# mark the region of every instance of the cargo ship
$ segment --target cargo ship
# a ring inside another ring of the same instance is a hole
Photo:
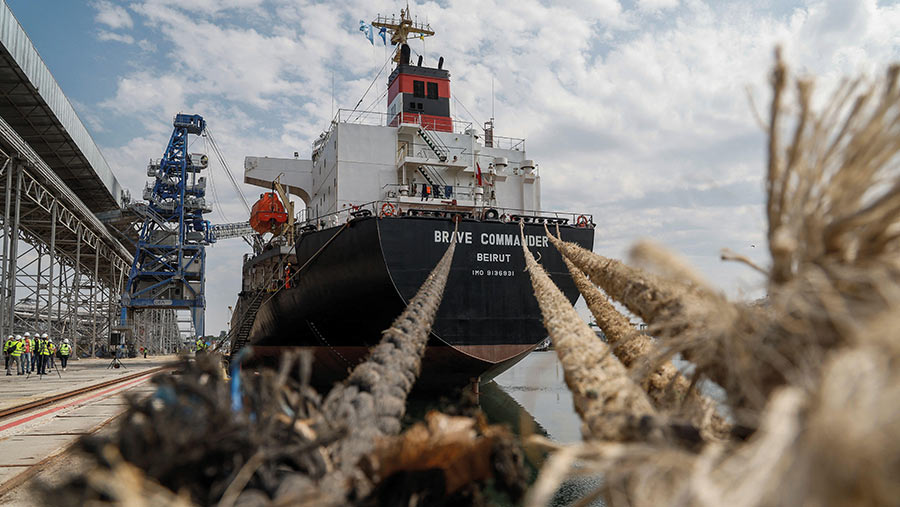
[[[327,129],[313,143],[310,159],[246,156],[243,181],[266,189],[253,211],[257,226],[268,231],[287,230],[244,259],[242,289],[232,315],[232,354],[249,342],[256,361],[273,362],[286,351],[300,346],[314,352],[313,382],[324,386],[344,378],[364,357],[410,300],[455,237],[458,244],[442,302],[432,329],[417,389],[438,390],[487,381],[518,362],[547,338],[521,252],[520,222],[524,224],[524,240],[573,305],[579,296],[562,260],[543,233],[545,224],[564,238],[591,250],[595,234],[591,215],[541,209],[541,167],[526,156],[525,140],[494,135],[493,119],[481,126],[451,118],[450,74],[441,57],[429,67],[420,55],[414,62],[407,38],[435,35],[430,26],[413,20],[406,9],[397,17],[378,16],[368,28],[384,30],[395,47],[392,70],[387,80],[387,112],[339,110]],[[289,196],[301,198],[306,207],[294,214]],[[284,211],[273,203],[285,200]]]

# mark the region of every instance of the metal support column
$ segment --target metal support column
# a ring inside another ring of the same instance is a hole
[[[12,195],[12,188],[14,164],[11,163],[12,159],[8,158],[4,164],[3,169],[6,174],[5,201],[4,206],[3,229],[3,254],[1,272],[2,270],[2,281],[0,281],[0,299],[3,303],[0,306],[0,338],[5,339],[6,335],[13,333],[12,326],[13,317],[5,303],[9,298],[7,291],[7,266],[10,255],[11,244],[13,240],[11,237],[11,228],[9,223],[10,217],[10,210]]]
[[[6,302],[8,306],[9,326],[10,333],[15,333],[15,301],[16,277],[18,269],[17,263],[21,204],[21,191],[23,183],[24,169],[22,165],[16,165],[17,174],[16,183],[14,212],[9,254],[8,273],[8,299]]]
[[[56,259],[56,233],[57,211],[58,206],[55,200],[51,208],[51,227],[50,238],[49,261],[49,274],[47,284],[47,332],[52,335],[53,311],[53,291],[54,285],[53,281]],[[57,340],[60,338],[53,335],[53,339]],[[36,304],[36,308],[40,305]]]
[[[75,359],[79,359],[78,352],[78,345],[80,317],[78,311],[81,306],[81,250],[83,229],[80,223],[76,227],[76,246],[75,277],[72,290],[70,292],[69,304],[72,317],[71,333],[73,340],[73,350],[75,353]],[[74,307],[71,302],[73,296],[77,299]]]
[[[97,288],[99,284],[99,270],[100,246],[98,243],[95,249],[95,257],[94,274],[91,286],[91,312],[92,326],[91,345],[90,349],[91,357],[95,357],[96,349],[97,325],[97,317],[96,313],[97,307]]]

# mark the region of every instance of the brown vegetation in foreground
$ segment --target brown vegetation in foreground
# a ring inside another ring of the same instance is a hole
[[[624,404],[611,411],[585,411],[574,401],[586,424],[584,445],[561,448],[533,437],[534,444],[557,449],[528,496],[528,505],[545,505],[561,481],[574,472],[604,476],[604,486],[594,494],[613,506],[700,505],[897,505],[900,494],[900,342],[897,338],[900,305],[900,66],[891,67],[884,78],[873,84],[846,80],[821,112],[811,109],[812,81],[792,81],[779,56],[772,74],[773,98],[770,111],[768,165],[766,181],[769,248],[773,264],[766,272],[768,297],[762,306],[731,302],[692,271],[680,258],[649,242],[635,245],[628,265],[553,238],[620,364],[611,365],[609,356],[591,366],[570,359],[587,346],[572,339],[591,333],[525,249],[526,261],[544,317],[573,393],[600,393],[598,400],[610,395],[599,382],[641,385],[654,402],[653,424],[647,424],[645,404]],[[653,431],[621,433],[622,421],[645,421],[639,428],[664,428],[685,420],[704,430],[700,445]],[[709,379],[724,387],[728,397],[710,418],[712,402],[693,391],[699,379]],[[653,338],[638,334],[605,297],[609,297],[645,321]],[[691,382],[676,372],[667,361],[677,352],[697,366]],[[788,115],[784,101],[791,88],[797,95],[796,115]],[[723,415],[734,418],[732,432],[724,434]]]

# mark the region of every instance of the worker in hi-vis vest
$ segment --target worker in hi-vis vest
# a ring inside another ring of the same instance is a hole
[[[67,363],[71,350],[67,337],[60,346],[59,349],[59,355],[63,372],[66,371]]]

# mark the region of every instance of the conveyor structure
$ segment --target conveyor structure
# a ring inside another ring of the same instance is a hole
[[[128,315],[136,309],[155,308],[190,309],[195,335],[202,336],[205,332],[205,247],[215,241],[212,228],[203,215],[211,211],[205,200],[205,178],[198,175],[209,166],[206,154],[188,154],[189,136],[203,134],[207,122],[199,115],[176,114],[173,124],[173,133],[162,158],[148,165],[147,175],[153,178],[144,193],[148,211],[141,227],[134,257],[122,297],[120,325],[128,329]]]

